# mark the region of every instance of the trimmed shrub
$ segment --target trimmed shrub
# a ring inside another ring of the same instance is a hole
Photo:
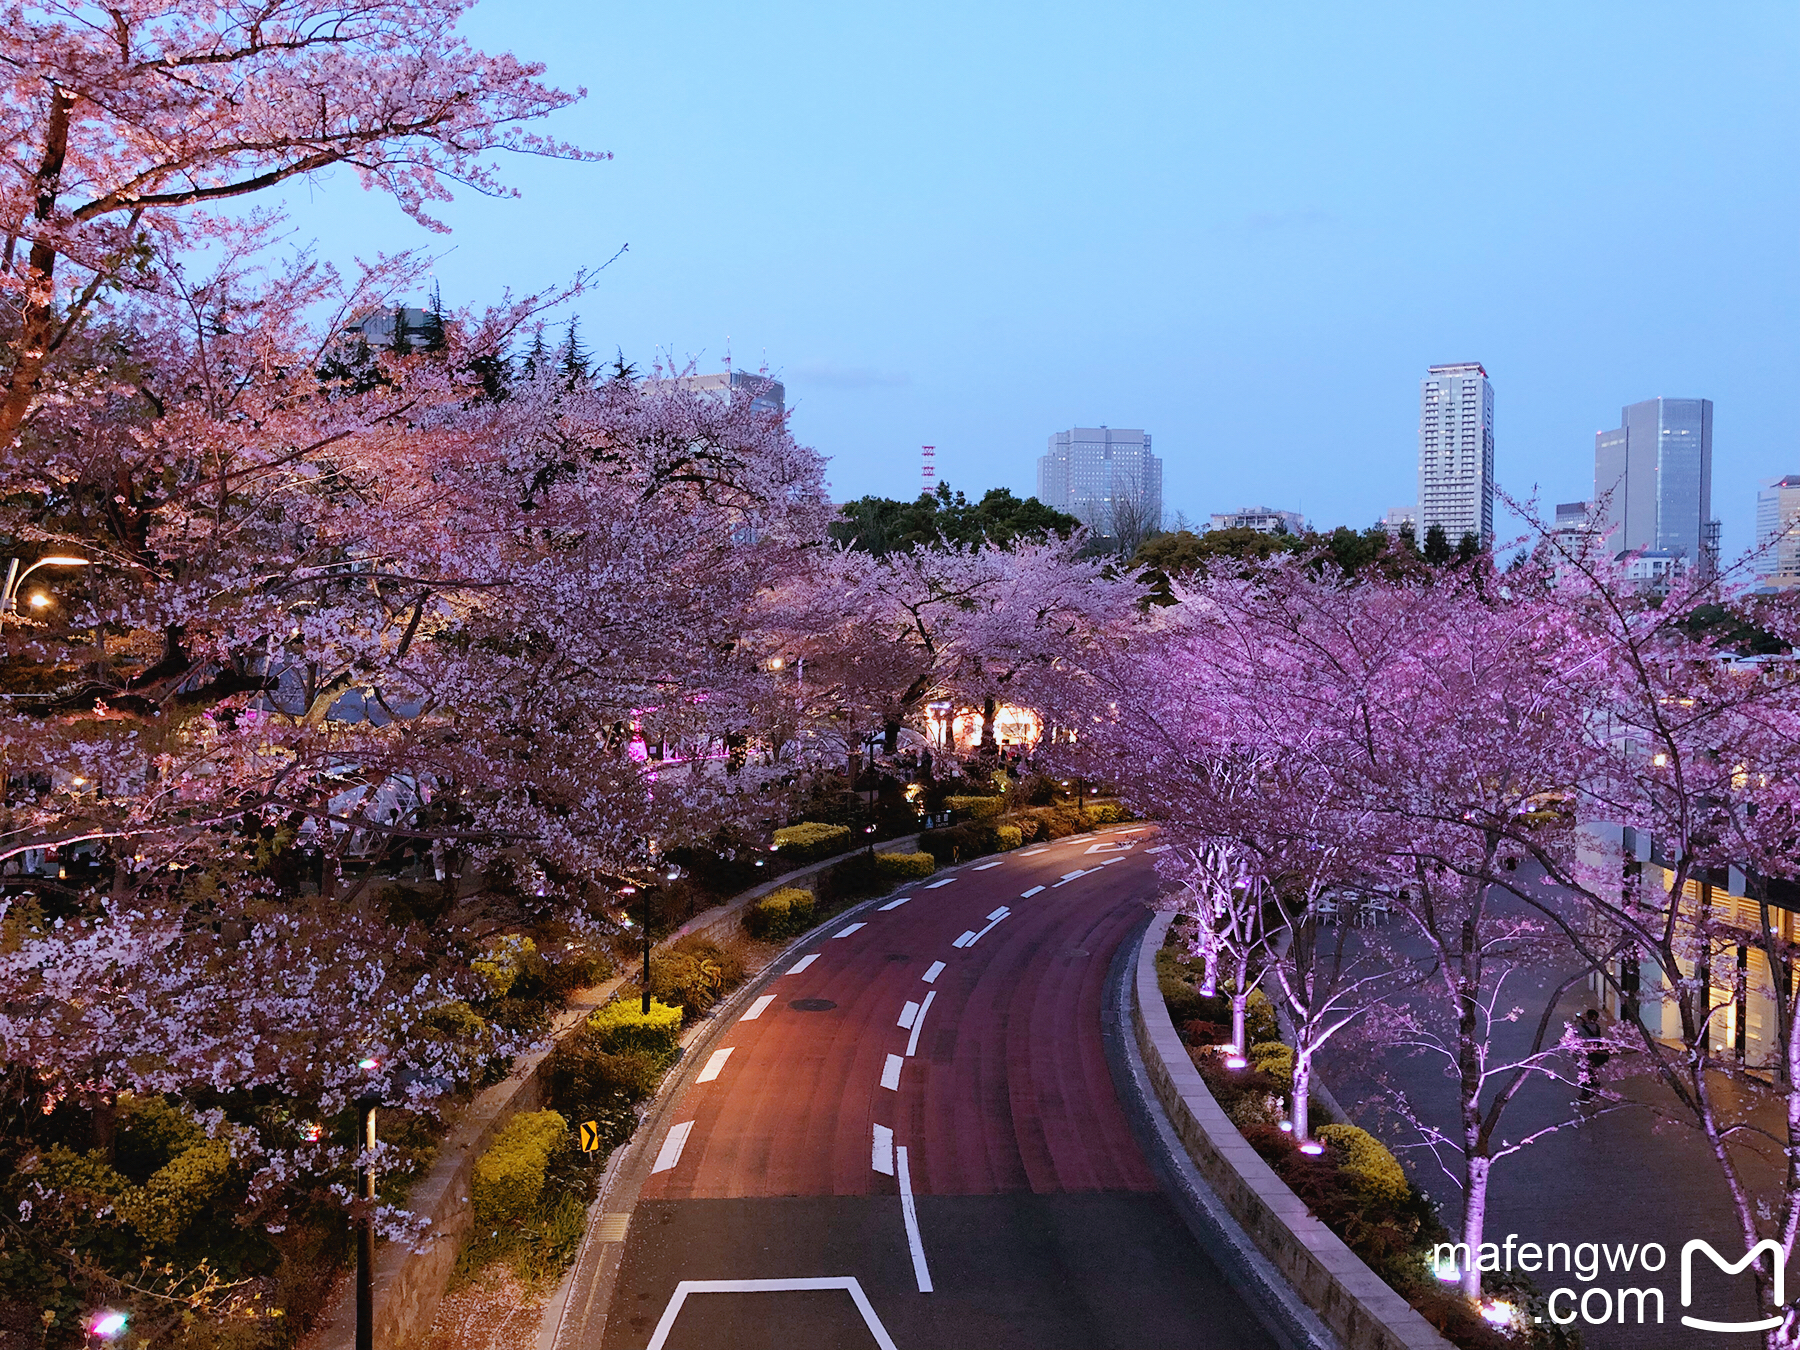
[[[1015,825],[1000,825],[995,828],[995,837],[998,848],[1002,851],[1019,848],[1023,841],[1023,834],[1021,828]]]
[[[482,957],[471,960],[471,968],[485,983],[489,998],[504,999],[518,980],[536,965],[542,965],[534,940],[519,934],[505,934],[489,941]]]
[[[879,855],[864,850],[845,858],[820,872],[816,878],[818,900],[815,921],[825,919],[858,899],[881,894],[893,887],[893,883],[876,860]]]
[[[652,999],[649,1015],[642,1014],[640,998],[615,1000],[590,1014],[586,1025],[597,1034],[600,1048],[612,1053],[641,1052],[666,1064],[675,1054],[683,1018],[682,1009]]]
[[[920,848],[931,855],[940,866],[960,860],[967,860],[992,851],[992,828],[972,823],[923,832],[920,836]]]
[[[774,831],[773,843],[785,862],[802,865],[845,851],[851,844],[852,832],[848,826],[815,822],[804,822]]]
[[[1291,1090],[1294,1065],[1294,1052],[1291,1046],[1279,1041],[1263,1041],[1251,1043],[1247,1057],[1257,1070],[1285,1083]]]
[[[508,1124],[474,1166],[471,1193],[476,1229],[518,1225],[532,1214],[542,1193],[550,1155],[567,1133],[566,1119],[554,1109],[518,1115]]]
[[[1085,812],[1090,825],[1104,825],[1122,823],[1130,819],[1129,815],[1121,804],[1114,802],[1099,802],[1089,805]]]
[[[953,795],[946,798],[946,805],[954,812],[958,822],[976,822],[990,820],[1002,814],[1006,803],[1004,797],[992,796]]]
[[[886,880],[896,883],[928,877],[936,870],[936,862],[930,853],[921,851],[912,853],[878,853],[874,855],[876,866]]]
[[[1279,1041],[1280,1037],[1279,1024],[1272,1004],[1261,988],[1252,990],[1246,1002],[1246,1036],[1250,1043]]]
[[[786,886],[757,901],[746,910],[743,921],[747,932],[755,939],[768,941],[782,940],[804,931],[814,923],[815,899],[813,892]]]
[[[654,999],[681,1007],[688,1021],[709,1009],[744,978],[744,962],[736,948],[727,948],[695,934],[676,941],[668,950],[652,957],[650,991]]]
[[[1327,1124],[1315,1131],[1318,1137],[1341,1152],[1340,1171],[1355,1187],[1372,1201],[1384,1205],[1399,1205],[1408,1198],[1409,1182],[1399,1162],[1379,1140],[1361,1128],[1347,1124]]]
[[[1048,806],[1054,802],[1056,793],[1056,781],[1042,774],[1035,774],[1023,780],[1018,789],[1018,798],[1027,806]]]

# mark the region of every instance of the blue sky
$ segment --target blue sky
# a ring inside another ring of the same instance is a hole
[[[1789,4],[1276,4],[578,5],[547,0],[485,0],[464,25],[477,44],[548,62],[552,80],[590,95],[547,129],[616,158],[601,165],[518,159],[502,164],[522,200],[463,198],[444,213],[455,234],[431,237],[343,175],[289,193],[295,229],[332,258],[419,245],[447,251],[436,269],[448,305],[548,286],[631,245],[576,307],[590,343],[646,365],[659,354],[771,369],[787,382],[796,436],[830,456],[834,495],[913,494],[922,442],[936,444],[941,475],[959,487],[1031,489],[1048,434],[1075,424],[1149,428],[1165,464],[1165,503],[1195,516],[1251,503],[1302,509],[1318,524],[1361,524],[1416,495],[1417,382],[1430,362],[1480,359],[1496,384],[1497,474],[1504,489],[1552,503],[1591,494],[1593,431],[1615,425],[1621,404],[1662,394],[1715,400],[1714,500],[1729,554],[1750,543],[1757,480],[1800,469],[1794,387],[1800,210],[1800,10]]]

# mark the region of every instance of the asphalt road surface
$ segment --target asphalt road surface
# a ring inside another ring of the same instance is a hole
[[[880,908],[827,925],[685,1062],[678,1087],[661,1106],[625,1187],[638,1189],[601,1331],[591,1262],[578,1268],[571,1309],[563,1350],[838,1350],[876,1346],[905,1350],[1154,1350],[1183,1347],[1253,1350],[1276,1344],[1197,1244],[1157,1185],[1116,1094],[1102,1045],[1101,1012],[1109,964],[1154,887],[1152,834],[1141,829],[1081,837],[978,861],[909,888]]]

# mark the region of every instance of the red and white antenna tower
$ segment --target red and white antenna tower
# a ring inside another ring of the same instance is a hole
[[[934,460],[935,456],[935,446],[922,446],[922,491],[928,495],[933,491],[935,486],[936,472]]]

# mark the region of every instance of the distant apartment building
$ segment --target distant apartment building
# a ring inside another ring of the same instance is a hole
[[[1210,516],[1210,530],[1247,529],[1262,533],[1284,533],[1298,535],[1308,532],[1307,522],[1299,512],[1280,510],[1263,506],[1250,507],[1246,506],[1232,513],[1215,513]]]
[[[1583,555],[1596,537],[1593,503],[1586,501],[1556,504],[1551,538],[1565,554],[1576,557]]]
[[[1101,535],[1140,534],[1160,529],[1162,513],[1163,462],[1152,453],[1152,436],[1143,429],[1075,428],[1050,436],[1047,454],[1038,460],[1038,500],[1072,514]]]
[[[1759,491],[1757,501],[1756,540],[1758,552],[1756,569],[1763,586],[1784,589],[1800,586],[1800,475],[1789,475],[1765,483]]]
[[[748,398],[755,410],[780,414],[785,412],[785,387],[782,382],[766,375],[734,369],[708,374],[695,374],[644,381],[648,387],[659,389],[674,386],[699,392],[719,394],[733,399]]]
[[[1667,553],[1709,570],[1717,564],[1720,525],[1712,516],[1711,492],[1713,404],[1707,399],[1658,398],[1623,407],[1620,427],[1595,433],[1595,525],[1613,554]]]
[[[1416,536],[1418,531],[1419,508],[1415,505],[1390,507],[1381,522],[1387,530],[1390,536],[1409,530]]]
[[[356,312],[343,331],[350,339],[360,338],[372,348],[391,349],[402,344],[421,348],[442,336],[442,318],[432,311],[410,306],[363,309]]]
[[[1441,526],[1452,548],[1467,534],[1474,534],[1484,547],[1492,545],[1494,534],[1494,472],[1493,389],[1484,368],[1477,362],[1432,365],[1421,382],[1419,432],[1419,496],[1417,533],[1421,541],[1432,526]]]

